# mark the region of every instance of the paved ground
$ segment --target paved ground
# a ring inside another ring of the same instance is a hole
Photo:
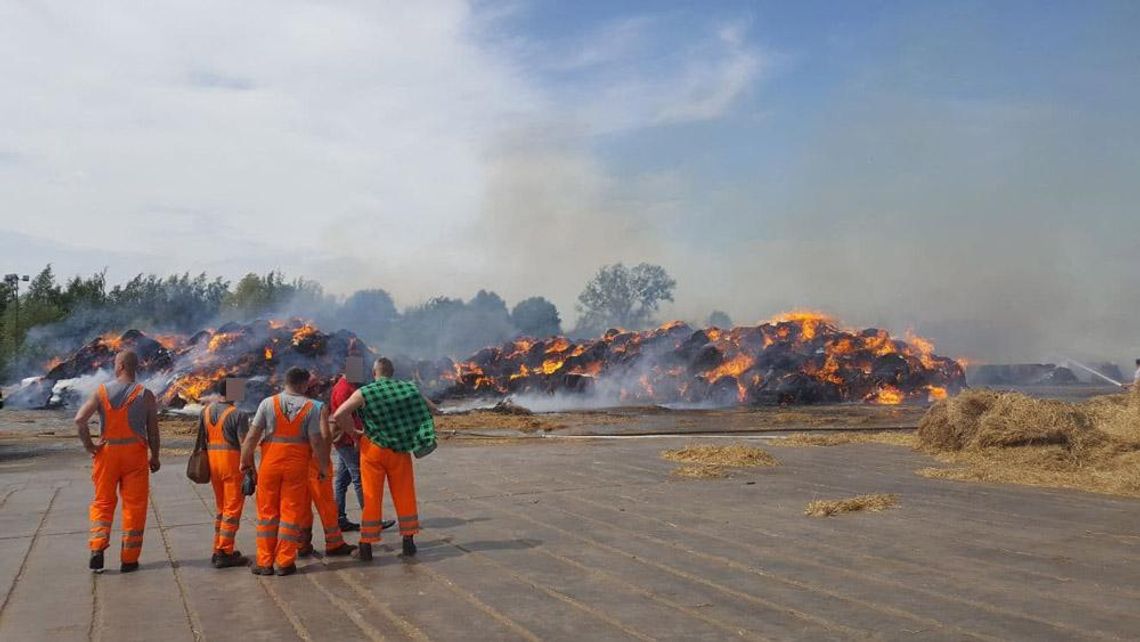
[[[1137,639],[1140,631],[1140,506],[1138,502],[1077,493],[927,480],[911,473],[930,461],[903,449],[871,444],[809,449],[771,448],[784,465],[711,481],[670,481],[671,464],[657,457],[661,448],[690,442],[675,438],[444,446],[417,469],[425,527],[416,561],[402,561],[390,547],[366,567],[348,560],[308,560],[296,577],[259,579],[243,569],[215,570],[208,565],[213,509],[209,487],[192,485],[183,476],[185,457],[167,457],[166,467],[153,478],[152,509],[140,573],[119,575],[116,546],[109,551],[107,574],[95,577],[86,571],[87,504],[90,492],[86,459],[71,446],[36,456],[0,447],[0,640],[338,640],[377,639],[491,640],[732,639]],[[868,492],[898,492],[903,506],[887,513],[815,519],[801,515],[806,501]],[[253,510],[249,510],[239,536],[241,550],[254,551]]]

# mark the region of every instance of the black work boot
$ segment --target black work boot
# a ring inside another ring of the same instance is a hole
[[[402,555],[409,557],[416,555],[417,548],[414,542],[414,536],[404,536],[402,542]]]
[[[303,559],[311,557],[314,550],[311,541],[302,545],[298,548],[297,557]]]
[[[347,518],[339,520],[338,526],[342,532],[354,532],[360,530],[360,525],[349,520]]]
[[[249,560],[238,551],[235,551],[229,554],[221,553],[217,554],[216,558],[213,562],[214,568],[221,569],[247,565]]]
[[[365,562],[373,561],[373,553],[371,543],[365,543],[361,542],[357,550],[352,553],[352,556],[360,561]]]
[[[104,554],[102,550],[98,551],[91,552],[89,563],[89,569],[96,573],[102,573],[104,569]]]
[[[357,547],[343,542],[340,546],[326,550],[325,555],[327,557],[331,557],[350,556]]]
[[[295,564],[292,564],[287,566],[277,568],[276,573],[277,576],[288,576],[297,573],[297,568]]]
[[[133,572],[139,569],[139,562],[125,562],[121,563],[120,570],[121,573],[128,573]]]
[[[382,520],[381,525],[381,530],[387,530],[391,528],[396,525],[396,520]]]
[[[251,567],[251,573],[255,575],[263,576],[274,575],[274,570],[270,565],[270,567],[255,565]]]

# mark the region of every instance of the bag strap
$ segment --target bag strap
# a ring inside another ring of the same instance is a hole
[[[207,436],[205,432],[204,424],[208,416],[204,416],[200,422],[199,421],[198,432],[195,447],[195,452],[199,452],[205,450],[207,445]],[[202,412],[207,413],[209,412],[208,408]]]

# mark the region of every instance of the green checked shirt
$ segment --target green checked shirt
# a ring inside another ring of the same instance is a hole
[[[413,382],[389,378],[381,378],[360,388],[364,403],[359,412],[364,425],[365,435],[375,444],[399,452],[413,452],[435,441],[435,433],[433,417],[418,388]]]

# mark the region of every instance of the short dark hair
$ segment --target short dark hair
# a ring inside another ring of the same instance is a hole
[[[227,387],[227,378],[223,377],[216,382],[212,387],[212,392],[222,397],[226,397]]]
[[[385,357],[379,357],[374,364],[374,369],[379,371],[380,376],[391,377],[394,375],[394,366],[391,360]]]
[[[1140,366],[1140,358],[1137,358],[1135,362],[1137,366]]]
[[[310,377],[309,371],[303,368],[297,367],[292,367],[287,370],[285,377],[286,384],[293,387],[300,387],[307,383]]]

